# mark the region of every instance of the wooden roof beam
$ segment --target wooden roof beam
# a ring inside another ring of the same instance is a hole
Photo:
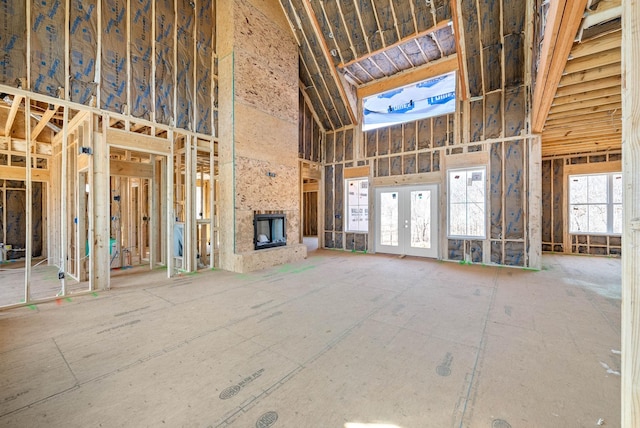
[[[610,87],[596,90],[585,90],[584,92],[560,97],[556,96],[552,104],[552,107],[567,104],[603,97],[617,95],[621,94],[621,87],[619,86]]]
[[[612,112],[621,110],[621,101],[616,101],[606,104],[601,104],[596,106],[583,108],[579,108],[573,107],[575,108],[564,111],[556,112],[551,112],[548,116],[549,120],[564,117],[576,117],[580,115],[593,113],[600,112]]]
[[[31,140],[35,142],[37,138],[44,129],[45,127],[58,110],[59,106],[52,105],[50,104],[46,111],[43,114],[39,122],[31,132]]]
[[[7,119],[5,123],[4,134],[6,137],[10,136],[14,120],[24,97],[17,95],[15,95],[13,99],[9,113]]]
[[[594,123],[604,122],[615,123],[621,121],[622,115],[621,109],[617,111],[607,112],[598,112],[554,119],[550,115],[545,125],[545,131],[557,127],[570,125],[579,126],[584,126],[583,122]]]
[[[620,147],[621,143],[621,132],[619,133],[605,133],[591,136],[591,137],[580,136],[576,137],[570,137],[552,138],[548,139],[543,137],[543,145],[546,144],[558,143],[563,144],[571,144],[592,143],[617,142]]]
[[[462,0],[451,0],[451,7],[454,36],[456,43],[456,54],[458,62],[458,79],[460,86],[458,93],[461,95],[462,100],[466,100],[469,98],[468,85],[468,76],[464,64],[464,54],[465,50],[464,43],[464,37],[460,31],[461,25],[460,21],[462,18],[458,11],[458,1]]]
[[[312,103],[310,98],[306,92],[306,88],[304,86],[303,82],[299,80],[299,85],[300,93],[302,94],[304,101],[308,107],[313,117],[316,122],[316,125],[320,128],[323,133],[326,132],[322,123]]]
[[[358,98],[363,98],[389,90],[404,86],[447,73],[458,69],[458,62],[455,54],[450,56],[424,65],[420,67],[414,68],[387,78],[381,79],[361,87],[357,89]]]
[[[588,108],[593,108],[608,104],[617,103],[621,103],[621,96],[619,93],[618,95],[614,95],[597,98],[589,100],[575,102],[551,107],[550,113],[569,112],[574,110]]]
[[[621,63],[621,52],[619,47],[609,50],[567,61],[563,74],[569,74],[582,71],[589,70],[595,67],[618,63]]]
[[[575,73],[563,75],[558,87],[562,87],[579,83],[587,82],[602,78],[621,75],[621,63],[614,63],[616,64],[611,64]]]
[[[576,128],[571,129],[571,128],[547,130],[543,131],[543,139],[560,138],[578,138],[591,139],[596,135],[616,135],[621,133],[622,124],[621,122],[615,125],[608,123],[586,127]]]
[[[337,75],[337,71],[333,64],[329,50],[326,44],[325,39],[320,28],[320,25],[311,5],[309,0],[302,0],[306,12],[310,18],[310,22],[316,37],[320,44],[320,47],[322,51],[333,79],[336,84],[350,119],[353,124],[357,123],[357,120],[339,76]]]
[[[435,32],[449,25],[449,22],[445,20],[446,21],[442,21],[433,27],[429,29],[422,32],[417,33],[408,38],[402,39],[397,42],[374,51],[346,63],[342,64],[338,64],[337,68],[343,68],[348,66],[354,63],[362,61],[380,53],[383,53],[388,50],[394,47],[399,46],[409,41],[417,39],[421,37]]]
[[[587,91],[591,91],[613,87],[621,87],[621,75],[616,75],[614,76],[608,77],[585,82],[581,82],[576,84],[559,87],[556,93],[556,97],[566,96],[583,93]]]
[[[540,56],[540,63],[536,78],[533,99],[533,112],[532,129],[534,133],[541,133],[557,88],[560,81],[577,32],[580,26],[587,2],[587,0],[578,0],[572,1],[558,0],[551,3],[548,11],[547,22],[545,30],[543,44]]]
[[[563,142],[557,142],[553,144],[542,143],[542,157],[583,153],[600,152],[614,150],[619,150],[622,142],[613,140],[606,140],[608,141],[591,142],[579,144],[567,144]]]
[[[621,44],[621,31],[616,31],[616,32],[594,39],[582,42],[571,49],[569,60],[570,59],[575,59],[615,48],[620,48]]]

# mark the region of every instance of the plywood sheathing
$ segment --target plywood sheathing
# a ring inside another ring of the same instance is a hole
[[[230,27],[218,33],[220,52],[219,66],[220,88],[220,126],[223,132],[220,142],[220,181],[227,184],[220,189],[221,224],[233,225],[230,231],[221,231],[221,268],[242,272],[264,267],[268,263],[282,263],[300,257],[303,252],[299,251],[299,209],[301,193],[299,180],[298,147],[299,92],[296,43],[278,4],[268,5],[248,0],[238,0],[221,5],[217,11],[220,20]],[[253,248],[253,213],[266,211],[286,213],[287,246],[265,250],[257,255]]]

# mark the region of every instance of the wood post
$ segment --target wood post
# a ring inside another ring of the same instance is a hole
[[[624,218],[623,222],[622,253],[622,366],[621,427],[634,427],[640,424],[640,265],[640,81],[640,0],[623,0],[622,23],[622,110],[623,114],[622,135],[623,181],[624,185],[623,204]]]
[[[31,136],[31,100],[27,97],[25,100],[25,128],[26,152],[25,156],[26,162],[26,184],[25,211],[25,221],[26,225],[25,230],[26,237],[25,240],[25,302],[30,302],[31,298],[30,294],[31,264],[32,238],[32,181],[31,183],[32,174],[31,161],[32,163],[31,152],[32,143]]]
[[[66,296],[66,282],[65,275],[67,271],[68,227],[68,209],[67,205],[68,199],[68,181],[69,179],[67,175],[68,171],[68,142],[69,136],[67,128],[68,120],[68,112],[69,108],[65,106],[63,109],[63,123],[61,149],[61,162],[60,203],[61,203],[60,210],[60,263],[59,270],[63,275],[61,279],[61,294]]]
[[[109,280],[110,272],[110,227],[109,204],[110,200],[109,173],[109,150],[106,137],[109,124],[109,115],[105,113],[102,117],[102,126],[101,133],[94,133],[93,161],[93,221],[94,225],[92,247],[93,270],[92,271],[93,289],[98,289],[106,290],[110,288]]]

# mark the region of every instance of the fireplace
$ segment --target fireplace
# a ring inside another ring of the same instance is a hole
[[[281,246],[286,246],[286,229],[285,214],[254,214],[254,236],[255,250]]]

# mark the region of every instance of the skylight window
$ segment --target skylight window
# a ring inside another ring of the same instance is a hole
[[[378,94],[363,98],[363,131],[379,128],[421,119],[428,117],[443,115],[454,112],[456,105],[456,73],[452,72],[437,77]]]

